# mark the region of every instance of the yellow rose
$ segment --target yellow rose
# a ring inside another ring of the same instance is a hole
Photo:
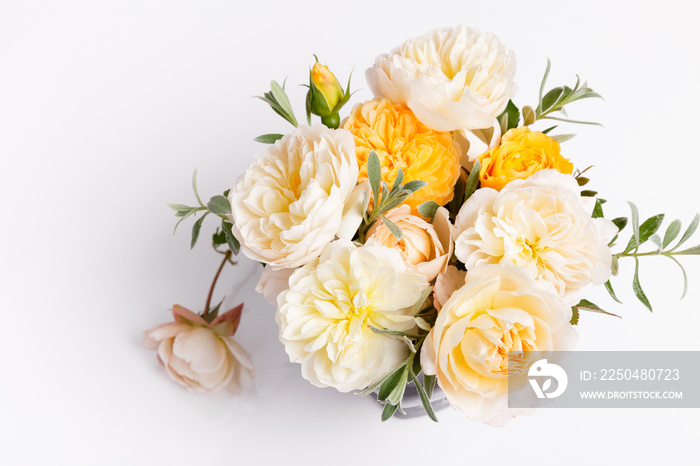
[[[441,272],[445,269],[453,251],[453,244],[451,240],[451,225],[448,212],[445,208],[439,208],[436,213],[432,224],[427,222],[418,216],[412,215],[408,205],[402,205],[386,213],[387,219],[397,225],[402,231],[402,239],[398,240],[381,220],[377,221],[368,232],[369,236],[366,244],[370,245],[376,242],[398,251],[405,263],[409,272],[423,275],[428,281],[432,281]]]
[[[404,183],[413,180],[423,180],[429,184],[417,192],[405,201],[416,213],[416,207],[425,201],[432,200],[443,206],[452,199],[454,186],[460,174],[460,155],[458,147],[450,133],[434,131],[422,124],[406,106],[393,103],[387,99],[376,99],[356,106],[342,127],[350,132],[355,136],[356,155],[360,169],[359,182],[367,179],[366,161],[370,151],[375,151],[379,157],[382,173],[382,179],[391,187],[400,167],[404,173]]]
[[[541,170],[548,169],[554,169],[565,174],[572,174],[573,166],[569,160],[561,156],[559,142],[538,131],[532,132],[527,126],[509,130],[502,138],[500,145],[493,148],[479,157],[481,165],[480,176],[481,186],[500,190],[509,182],[516,179],[524,179]]]

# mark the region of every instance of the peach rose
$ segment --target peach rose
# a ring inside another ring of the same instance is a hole
[[[236,394],[253,384],[253,367],[250,358],[244,349],[231,338],[237,326],[243,304],[219,316],[209,324],[200,316],[178,305],[173,306],[174,322],[163,324],[144,332],[143,346],[158,351],[158,357],[172,379],[190,391],[201,392],[215,391],[225,387]]]
[[[402,230],[402,239],[398,240],[380,219],[370,228],[367,244],[379,243],[398,251],[407,266],[407,271],[423,275],[428,281],[432,281],[446,267],[453,250],[453,244],[451,240],[451,226],[447,210],[440,207],[436,213],[432,225],[419,217],[411,214],[411,207],[404,204],[388,212],[385,216]]]
[[[565,174],[572,174],[573,166],[569,160],[561,156],[559,143],[550,137],[538,131],[532,131],[526,126],[509,130],[501,139],[501,144],[484,153],[478,157],[481,164],[480,176],[481,186],[500,190],[511,181],[518,179],[524,179],[539,171],[546,169],[554,169]]]

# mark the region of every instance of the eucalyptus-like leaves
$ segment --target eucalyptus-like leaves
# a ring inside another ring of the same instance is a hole
[[[365,198],[365,205],[363,205],[363,221],[358,230],[359,241],[364,243],[368,230],[380,218],[396,238],[400,240],[402,236],[401,230],[397,225],[386,218],[383,214],[405,202],[408,197],[428,184],[421,180],[413,180],[403,184],[404,176],[403,170],[399,169],[391,189],[386,182],[381,180],[381,168],[379,159],[375,151],[371,151],[367,159],[367,171],[371,189],[372,210],[367,214],[369,200]]]
[[[228,215],[231,214],[231,206],[227,197],[228,191],[224,192],[223,195],[215,195],[205,205],[202,201],[197,189],[196,179],[197,171],[193,172],[192,187],[198,206],[190,206],[183,204],[168,204],[168,206],[175,211],[175,216],[180,218],[174,228],[173,234],[175,234],[180,223],[191,216],[195,215],[199,212],[203,212],[203,215],[194,222],[192,229],[190,247],[193,248],[199,239],[201,228],[205,218],[211,214],[215,215],[221,219],[221,230],[217,229],[213,236],[212,241],[214,248],[218,250],[218,246],[226,244],[235,256],[240,252],[240,243],[235,237],[232,232],[232,225],[228,220]]]

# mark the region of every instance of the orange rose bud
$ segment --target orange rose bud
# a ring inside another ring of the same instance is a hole
[[[555,169],[564,174],[572,174],[574,165],[560,154],[560,146],[558,142],[550,137],[538,131],[531,131],[527,126],[509,130],[501,139],[501,144],[479,156],[481,165],[480,174],[481,186],[500,190],[511,181],[518,179],[524,179],[541,170],[548,169]]]

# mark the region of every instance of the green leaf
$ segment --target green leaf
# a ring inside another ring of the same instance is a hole
[[[572,309],[572,317],[570,320],[570,324],[573,325],[578,325],[579,319],[579,312],[577,307],[574,306],[570,309]]]
[[[379,205],[379,195],[381,179],[381,168],[378,156],[375,151],[371,151],[368,156],[367,163],[367,171],[373,198],[373,208],[377,209]]]
[[[269,134],[264,134],[255,138],[254,141],[257,142],[267,144],[273,144],[278,140],[284,137],[282,134],[271,133]]]
[[[662,241],[658,234],[652,234],[649,238],[650,241],[652,242],[658,247],[659,251],[660,252],[662,248]]]
[[[644,221],[638,229],[638,235],[634,235],[630,240],[625,250],[629,251],[633,249],[637,250],[639,246],[645,243],[659,228],[664,218],[664,214],[661,214],[651,217]],[[634,224],[634,215],[633,217],[633,226]]]
[[[396,177],[392,186],[391,193],[394,193],[398,191],[401,186],[403,182],[404,176],[403,170],[400,167],[397,172],[397,173]]]
[[[547,58],[547,63],[544,75],[540,86],[539,93],[537,110],[537,114],[541,113],[541,111],[543,104],[543,94],[546,83],[551,67],[551,62],[549,58]]]
[[[432,399],[432,396],[436,382],[436,375],[430,375],[424,374],[423,377],[426,393],[429,399]]]
[[[217,229],[213,235],[212,239],[214,247],[215,246],[221,245],[227,243],[226,235],[224,231],[220,230],[217,227]]]
[[[375,333],[385,335],[389,335],[398,337],[402,339],[405,337],[410,338],[417,338],[417,336],[407,334],[404,332],[392,330],[385,329],[376,327],[370,324],[369,328]]]
[[[401,229],[393,222],[389,220],[383,215],[380,216],[389,231],[395,236],[397,240],[401,240],[403,235]]]
[[[667,227],[662,243],[662,249],[664,249],[679,235],[682,225],[680,220],[676,219]]]
[[[382,412],[381,417],[382,422],[383,422],[387,420],[393,416],[399,405],[385,404]]]
[[[411,311],[411,315],[417,315],[421,309],[423,305],[430,295],[433,289],[433,286],[427,286],[422,292],[419,298],[416,302],[412,307]]]
[[[554,109],[559,102],[565,92],[565,87],[558,87],[553,89],[552,89],[542,98],[542,102],[540,110],[540,113],[543,114],[550,110]]]
[[[277,82],[273,80],[271,83],[271,90],[272,94],[279,105],[286,114],[286,119],[296,127],[299,125],[294,115],[294,113],[286,93],[283,88]]]
[[[583,197],[595,197],[598,193],[597,191],[587,190],[582,190],[580,194]]]
[[[380,387],[377,397],[378,401],[384,402],[395,389],[398,385],[404,376],[407,370],[405,362],[398,367],[385,378]]]
[[[686,296],[688,289],[688,283],[687,274],[684,268],[678,260],[672,256],[667,256],[676,263],[681,270],[682,271],[683,279],[684,284],[683,291],[681,298],[682,299]]]
[[[576,309],[599,313],[620,318],[622,318],[619,315],[606,311],[601,308],[597,305],[585,299],[581,299],[579,303],[574,306]]]
[[[421,216],[425,218],[430,219],[434,218],[438,208],[441,206],[435,202],[431,200],[423,203],[418,206],[418,211]]]
[[[558,125],[557,125],[550,127],[542,131],[542,133],[546,135],[550,132],[558,127]]]
[[[503,121],[505,124],[505,131],[503,131],[503,134],[510,129],[518,127],[520,119],[520,113],[518,108],[514,104],[510,99],[507,105],[503,112],[498,118],[499,122]],[[502,119],[505,118],[505,120]]]
[[[205,206],[201,200],[197,190],[196,179],[197,174],[197,170],[195,169],[193,173],[192,181],[192,185],[193,191],[198,202],[201,207],[205,207]]]
[[[700,214],[696,214],[691,223],[687,229],[684,233],[679,241],[676,245],[672,250],[672,251],[678,248],[690,238],[696,230],[700,221]]]
[[[576,120],[558,117],[548,116],[543,116],[545,117],[541,117],[541,119],[546,119],[553,120],[570,123],[579,124],[598,126],[602,126],[602,124],[595,122],[579,120]]]
[[[409,371],[410,376],[415,386],[418,391],[420,399],[426,412],[430,418],[433,422],[438,422],[438,420],[433,409],[428,396],[423,386],[419,382],[413,371]]]
[[[401,402],[404,394],[409,372],[411,372],[407,366],[404,366],[399,374],[399,379],[392,379],[393,387],[392,389],[385,398],[386,402],[390,404],[397,405]],[[380,387],[380,395],[382,392],[383,384],[381,389]]]
[[[677,252],[674,252],[674,255],[700,255],[700,245],[694,247]]]
[[[192,249],[196,244],[198,239],[202,224],[204,220],[208,214],[208,212],[207,212],[200,218],[195,222],[192,229],[191,248]]]
[[[217,215],[226,215],[232,213],[230,201],[225,197],[221,195],[214,195],[207,204],[209,211]]]
[[[611,267],[611,273],[613,276],[617,276],[619,272],[619,261],[618,256],[614,255],[612,256]]]
[[[427,186],[428,183],[422,180],[412,180],[402,186],[402,189],[409,191],[412,193],[414,193],[426,186]]]
[[[610,280],[609,280],[604,283],[605,288],[613,299],[617,302],[621,304],[624,304],[617,297],[615,293],[611,283]]]
[[[193,209],[183,215],[179,215],[182,213],[177,211],[176,215],[181,217],[176,224],[173,231],[174,236],[176,232],[178,227],[182,221],[183,221],[194,214],[201,209],[193,208]]]
[[[640,234],[639,225],[639,217],[638,210],[635,204],[628,201],[629,206],[630,204],[632,222],[633,234],[630,242],[627,247],[622,253],[626,253],[634,249],[636,253],[636,251],[639,246],[639,238]],[[632,240],[634,241],[632,244]]]
[[[594,218],[603,218],[604,216],[602,205],[605,202],[601,199],[597,197],[595,204],[591,217]]]
[[[479,182],[479,177],[481,165],[480,161],[476,160],[468,178],[465,189],[464,198],[465,203],[476,190],[478,186]]]
[[[570,134],[566,134],[551,136],[552,138],[553,139],[559,143],[562,143],[567,141],[575,137],[577,135],[573,134],[569,133]]]
[[[179,212],[183,212],[185,213],[190,211],[193,207],[181,204],[167,204],[167,206],[171,209]]]
[[[579,186],[583,186],[589,183],[590,181],[590,179],[586,177],[580,176],[575,178]]]
[[[643,304],[652,312],[652,308],[647,297],[646,296],[643,291],[639,281],[639,261],[638,257],[635,257],[635,270],[633,280],[633,290],[635,295],[639,300]]]
[[[222,219],[222,229],[225,234],[229,249],[233,252],[234,255],[238,255],[240,248],[240,243],[234,235],[232,231],[232,224]]]
[[[624,229],[628,222],[628,218],[624,217],[619,217],[612,220],[612,221],[618,229],[618,231],[622,231]]]
[[[389,200],[382,199],[378,213],[382,214],[402,204],[411,194],[407,191],[400,191],[398,195],[392,196]]]
[[[536,121],[535,112],[530,106],[524,106],[521,111],[523,118],[523,124],[524,126],[528,126],[532,124]]]

